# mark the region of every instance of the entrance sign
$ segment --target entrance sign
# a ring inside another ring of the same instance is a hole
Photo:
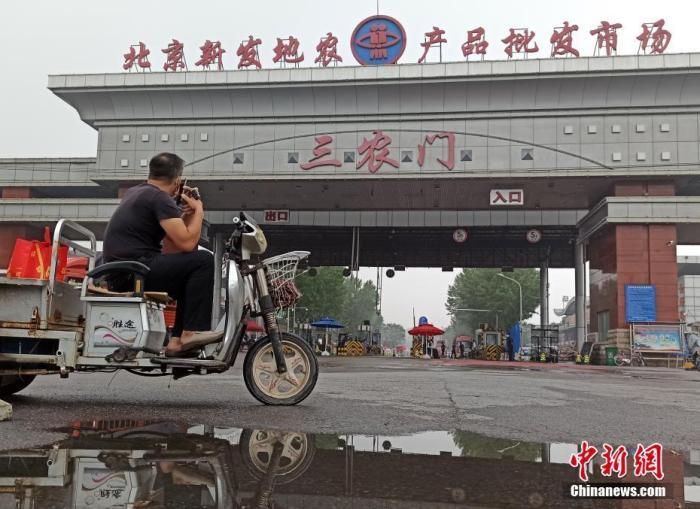
[[[524,189],[497,189],[490,191],[490,206],[524,206]]]
[[[350,42],[352,52],[356,60],[363,65],[375,65],[394,64],[400,59],[406,49],[406,33],[402,25],[395,19],[389,16],[378,15],[369,17],[359,23],[353,32]]]
[[[681,329],[680,325],[638,325],[634,324],[632,328],[633,348],[641,351],[664,352],[682,352]]]
[[[653,285],[625,285],[625,318],[628,323],[641,322],[656,322],[656,287]]]

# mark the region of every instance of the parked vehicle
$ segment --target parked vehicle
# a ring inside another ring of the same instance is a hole
[[[141,263],[128,261],[106,263],[95,268],[96,240],[92,232],[72,221],[60,220],[54,231],[51,263],[48,280],[0,278],[0,397],[17,393],[29,385],[37,375],[59,374],[63,379],[74,373],[125,371],[146,377],[171,376],[176,379],[191,375],[205,375],[224,372],[233,366],[245,334],[247,316],[262,316],[266,333],[246,353],[243,369],[245,385],[255,398],[268,405],[294,405],[305,399],[314,389],[318,374],[317,360],[307,342],[295,335],[280,332],[275,311],[291,306],[300,295],[294,283],[298,264],[310,254],[304,251],[291,252],[258,262],[252,261],[252,255],[261,255],[266,251],[267,241],[261,228],[248,215],[242,214],[233,220],[233,231],[223,253],[222,268],[225,297],[225,314],[218,328],[221,338],[218,342],[204,346],[194,358],[165,357],[163,348],[167,333],[163,310],[169,299],[167,294],[144,291],[144,280],[150,269]],[[59,245],[66,245],[88,257],[88,273],[80,283],[57,280],[57,254]],[[101,286],[100,282],[117,273],[130,275],[134,290],[116,294]],[[82,236],[90,241],[89,249],[68,237]]]

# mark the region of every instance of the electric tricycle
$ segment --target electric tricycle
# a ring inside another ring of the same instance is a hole
[[[247,351],[243,367],[243,378],[250,393],[261,402],[270,405],[294,405],[305,399],[314,389],[318,374],[317,360],[310,346],[301,337],[281,331],[276,317],[280,310],[292,306],[301,295],[293,282],[300,265],[311,253],[304,251],[295,251],[263,260],[257,260],[267,250],[267,241],[261,227],[251,218],[243,213],[233,218],[233,231],[223,250],[221,267],[222,295],[212,296],[216,305],[223,299],[225,312],[216,329],[220,336],[220,340],[203,347],[190,358],[167,357],[164,348],[168,334],[164,317],[164,307],[169,301],[168,294],[145,291],[145,281],[150,268],[136,261],[109,262],[96,267],[96,237],[91,231],[72,221],[61,219],[54,229],[49,275],[47,280],[10,278],[0,275],[0,397],[17,393],[26,387],[39,375],[56,375],[66,379],[71,373],[124,371],[145,377],[170,376],[176,379],[191,375],[207,375],[225,372],[234,365],[244,336],[248,317],[262,317],[266,334]],[[57,279],[58,248],[65,245],[88,258],[88,273],[79,283]],[[128,281],[130,292],[115,292],[110,290],[110,277]],[[90,242],[77,242],[80,237]]]
[[[274,486],[294,482],[309,469],[315,454],[314,437],[301,433],[195,426],[171,422],[132,422],[120,420],[73,424],[70,437],[46,447],[0,452],[0,506],[21,508],[112,509],[178,508],[201,509],[269,509],[277,506],[274,499]]]

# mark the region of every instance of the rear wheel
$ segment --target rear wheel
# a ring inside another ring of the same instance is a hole
[[[246,355],[244,363],[244,380],[247,388],[254,397],[263,403],[269,405],[294,405],[304,400],[313,390],[316,384],[318,375],[318,365],[316,357],[306,341],[296,336],[286,333],[282,333],[282,345],[289,373],[278,374],[270,338],[266,337],[261,339],[254,344]]]
[[[35,379],[36,375],[4,375],[0,377],[0,397],[10,396],[21,391],[31,384],[31,382]]]

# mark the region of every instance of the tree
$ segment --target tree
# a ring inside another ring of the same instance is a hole
[[[346,327],[346,331],[352,334],[357,333],[359,325],[363,325],[364,321],[369,320],[373,329],[379,327],[383,321],[376,313],[376,296],[377,292],[376,287],[372,281],[362,281],[356,278],[352,277],[344,280],[345,299],[342,311],[339,314],[340,320]]]
[[[342,274],[342,267],[320,267],[314,277],[304,273],[296,279],[296,283],[302,294],[301,298],[297,304],[297,322],[309,322],[327,316],[338,319],[346,302],[346,294],[345,279]]]
[[[451,433],[455,443],[462,451],[462,456],[469,457],[487,458],[500,459],[507,456],[520,461],[537,461],[542,459],[542,445],[534,443],[516,441],[507,439],[495,438],[468,431],[456,431]]]
[[[345,331],[353,335],[357,333],[358,327],[366,320],[370,320],[372,331],[380,328],[384,319],[376,313],[376,287],[372,281],[363,281],[353,277],[347,278],[343,277],[341,267],[320,267],[315,276],[304,274],[298,277],[296,281],[298,287],[302,293],[302,297],[297,304],[297,322],[304,322],[317,320],[326,316],[333,318],[345,325]]]
[[[446,307],[448,312],[452,317],[452,326],[457,334],[471,333],[477,328],[479,323],[486,322],[495,327],[495,316],[498,309],[499,327],[504,329],[517,323],[519,319],[519,292],[516,284],[498,276],[500,269],[481,269],[469,268],[463,270],[456,278],[453,284],[449,287]],[[521,283],[523,291],[523,321],[531,316],[539,304],[539,274],[536,269],[515,269],[509,276]],[[458,309],[487,309],[493,312],[480,312],[458,311]]]
[[[404,327],[398,324],[392,323],[385,324],[381,327],[382,345],[393,348],[398,345],[406,343],[406,331]]]

